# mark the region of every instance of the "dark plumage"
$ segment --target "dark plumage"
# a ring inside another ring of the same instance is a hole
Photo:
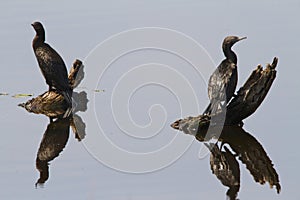
[[[71,119],[69,118],[63,118],[59,119],[55,121],[51,121],[46,130],[41,141],[38,151],[36,159],[36,167],[39,172],[40,172],[40,176],[36,184],[37,185],[35,186],[44,184],[48,179],[49,177],[49,162],[53,160],[57,157],[58,157],[65,147],[68,141],[69,136]]]
[[[229,187],[228,191],[226,193],[230,200],[232,199],[236,200],[237,194],[240,188],[240,171],[239,164],[237,160],[230,150],[225,146],[224,147],[225,151],[221,150],[221,146],[220,149],[217,144],[208,143],[210,144],[203,143],[208,147],[208,148],[211,152],[210,159],[210,164],[212,172],[220,180],[223,185]]]
[[[72,104],[72,90],[69,84],[67,70],[64,62],[60,55],[52,48],[49,44],[45,43],[45,31],[42,24],[39,22],[34,22],[32,25],[36,32],[36,34],[32,42],[32,46],[40,68],[45,79],[47,84],[49,85],[49,91],[54,90],[54,89],[58,92],[64,95],[66,101],[71,108]]]
[[[208,87],[208,94],[210,101],[209,105],[203,114],[208,114],[215,113],[221,108],[228,103],[234,94],[236,87],[238,78],[237,69],[237,57],[235,53],[230,48],[237,42],[241,40],[246,39],[246,37],[240,38],[236,36],[229,36],[224,39],[222,47],[225,57],[226,57],[212,74],[209,80]],[[224,105],[221,104],[224,102]]]

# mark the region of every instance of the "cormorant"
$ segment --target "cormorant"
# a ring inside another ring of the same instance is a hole
[[[52,48],[49,44],[45,43],[45,31],[42,24],[39,22],[34,22],[32,25],[36,32],[36,34],[32,42],[32,46],[38,63],[43,75],[46,80],[46,82],[49,86],[49,91],[56,89],[55,90],[63,95],[70,108],[72,105],[72,90],[69,84],[68,76],[66,67],[64,62],[60,55]]]
[[[237,42],[241,40],[246,39],[246,37],[229,36],[224,39],[222,46],[223,52],[226,57],[217,68],[210,77],[208,85],[208,96],[210,100],[210,103],[203,114],[208,114],[215,113],[221,108],[228,103],[234,94],[236,87],[238,78],[237,69],[237,57],[235,53],[230,48]],[[224,103],[222,106],[222,101]]]

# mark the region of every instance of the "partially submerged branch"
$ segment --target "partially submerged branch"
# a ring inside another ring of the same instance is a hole
[[[72,68],[71,68],[68,76],[69,82],[69,84],[73,90],[75,88],[80,84],[80,82],[83,80],[84,76],[83,66],[82,61],[81,61],[77,59],[76,59],[73,64]]]
[[[225,147],[223,152],[222,146],[227,143],[250,172],[256,182],[262,184],[269,183],[271,187],[275,186],[278,194],[281,189],[279,181],[279,176],[274,168],[271,160],[268,156],[263,147],[254,137],[242,129],[241,122],[254,113],[261,104],[266,96],[276,76],[276,67],[279,59],[274,58],[272,64],[267,64],[265,70],[259,65],[252,73],[243,86],[239,90],[237,94],[227,106],[227,111],[210,116],[206,115],[201,115],[194,117],[188,117],[184,119],[180,119],[171,124],[172,128],[182,131],[186,134],[194,135],[197,140],[202,142],[215,138],[222,142],[221,147],[211,145],[207,145],[211,152],[211,167],[212,171],[222,183],[224,185],[229,187],[227,194],[231,199],[235,199],[239,188],[239,172],[238,165],[230,151]]]
[[[25,103],[19,104],[19,106],[24,107],[28,112],[32,112],[38,114],[43,114],[50,117],[57,117],[64,114],[68,106],[64,99],[63,95],[55,91],[48,91],[34,98],[29,100]],[[72,67],[68,76],[70,86],[73,89],[77,87],[84,77],[83,67],[84,67],[81,61],[77,59],[76,59]],[[73,94],[73,97],[77,97],[77,99],[84,99],[85,97],[85,102],[87,102],[86,97],[86,93],[83,92],[78,94],[76,93]],[[77,103],[81,104],[81,101],[77,101]]]
[[[267,94],[272,84],[276,77],[276,71],[275,69],[279,60],[275,57],[273,60],[272,64],[267,64],[266,68],[263,70],[262,66],[260,65],[254,70],[248,79],[243,86],[239,90],[236,97],[232,99],[232,100],[227,107],[226,120],[225,124],[236,124],[240,122],[248,117],[253,114],[263,101]]]
[[[273,60],[272,64],[267,64],[266,68],[264,69],[259,65],[251,74],[248,79],[245,83],[239,90],[237,94],[227,106],[225,122],[223,119],[223,124],[216,124],[217,126],[224,125],[235,125],[240,124],[241,121],[253,114],[260,105],[266,96],[276,76],[276,71],[275,69],[277,65],[278,59],[275,57]],[[217,119],[219,114],[221,119],[224,113],[220,113],[215,116],[200,115],[195,117],[188,117],[184,119],[180,119],[171,124],[172,128],[180,130],[188,134],[195,135],[205,135],[210,124],[212,118]]]

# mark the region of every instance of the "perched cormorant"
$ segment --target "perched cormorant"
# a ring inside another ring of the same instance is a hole
[[[208,94],[210,101],[210,103],[203,114],[207,114],[216,113],[217,111],[228,103],[234,94],[236,87],[238,78],[237,69],[237,57],[235,53],[230,48],[237,42],[241,40],[246,39],[246,37],[229,36],[224,39],[222,46],[223,51],[226,58],[221,63],[213,73],[209,79],[208,88]],[[223,101],[225,103],[222,105]]]
[[[36,34],[32,42],[32,46],[40,68],[45,79],[47,84],[49,85],[49,91],[55,90],[63,95],[70,108],[72,105],[72,90],[69,84],[68,76],[66,67],[64,62],[60,55],[52,48],[49,44],[45,43],[45,31],[42,24],[39,22],[34,22],[32,25],[36,32]]]

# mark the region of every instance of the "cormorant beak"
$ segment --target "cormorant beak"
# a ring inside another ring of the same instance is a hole
[[[248,38],[246,37],[241,37],[237,40],[240,41]]]

